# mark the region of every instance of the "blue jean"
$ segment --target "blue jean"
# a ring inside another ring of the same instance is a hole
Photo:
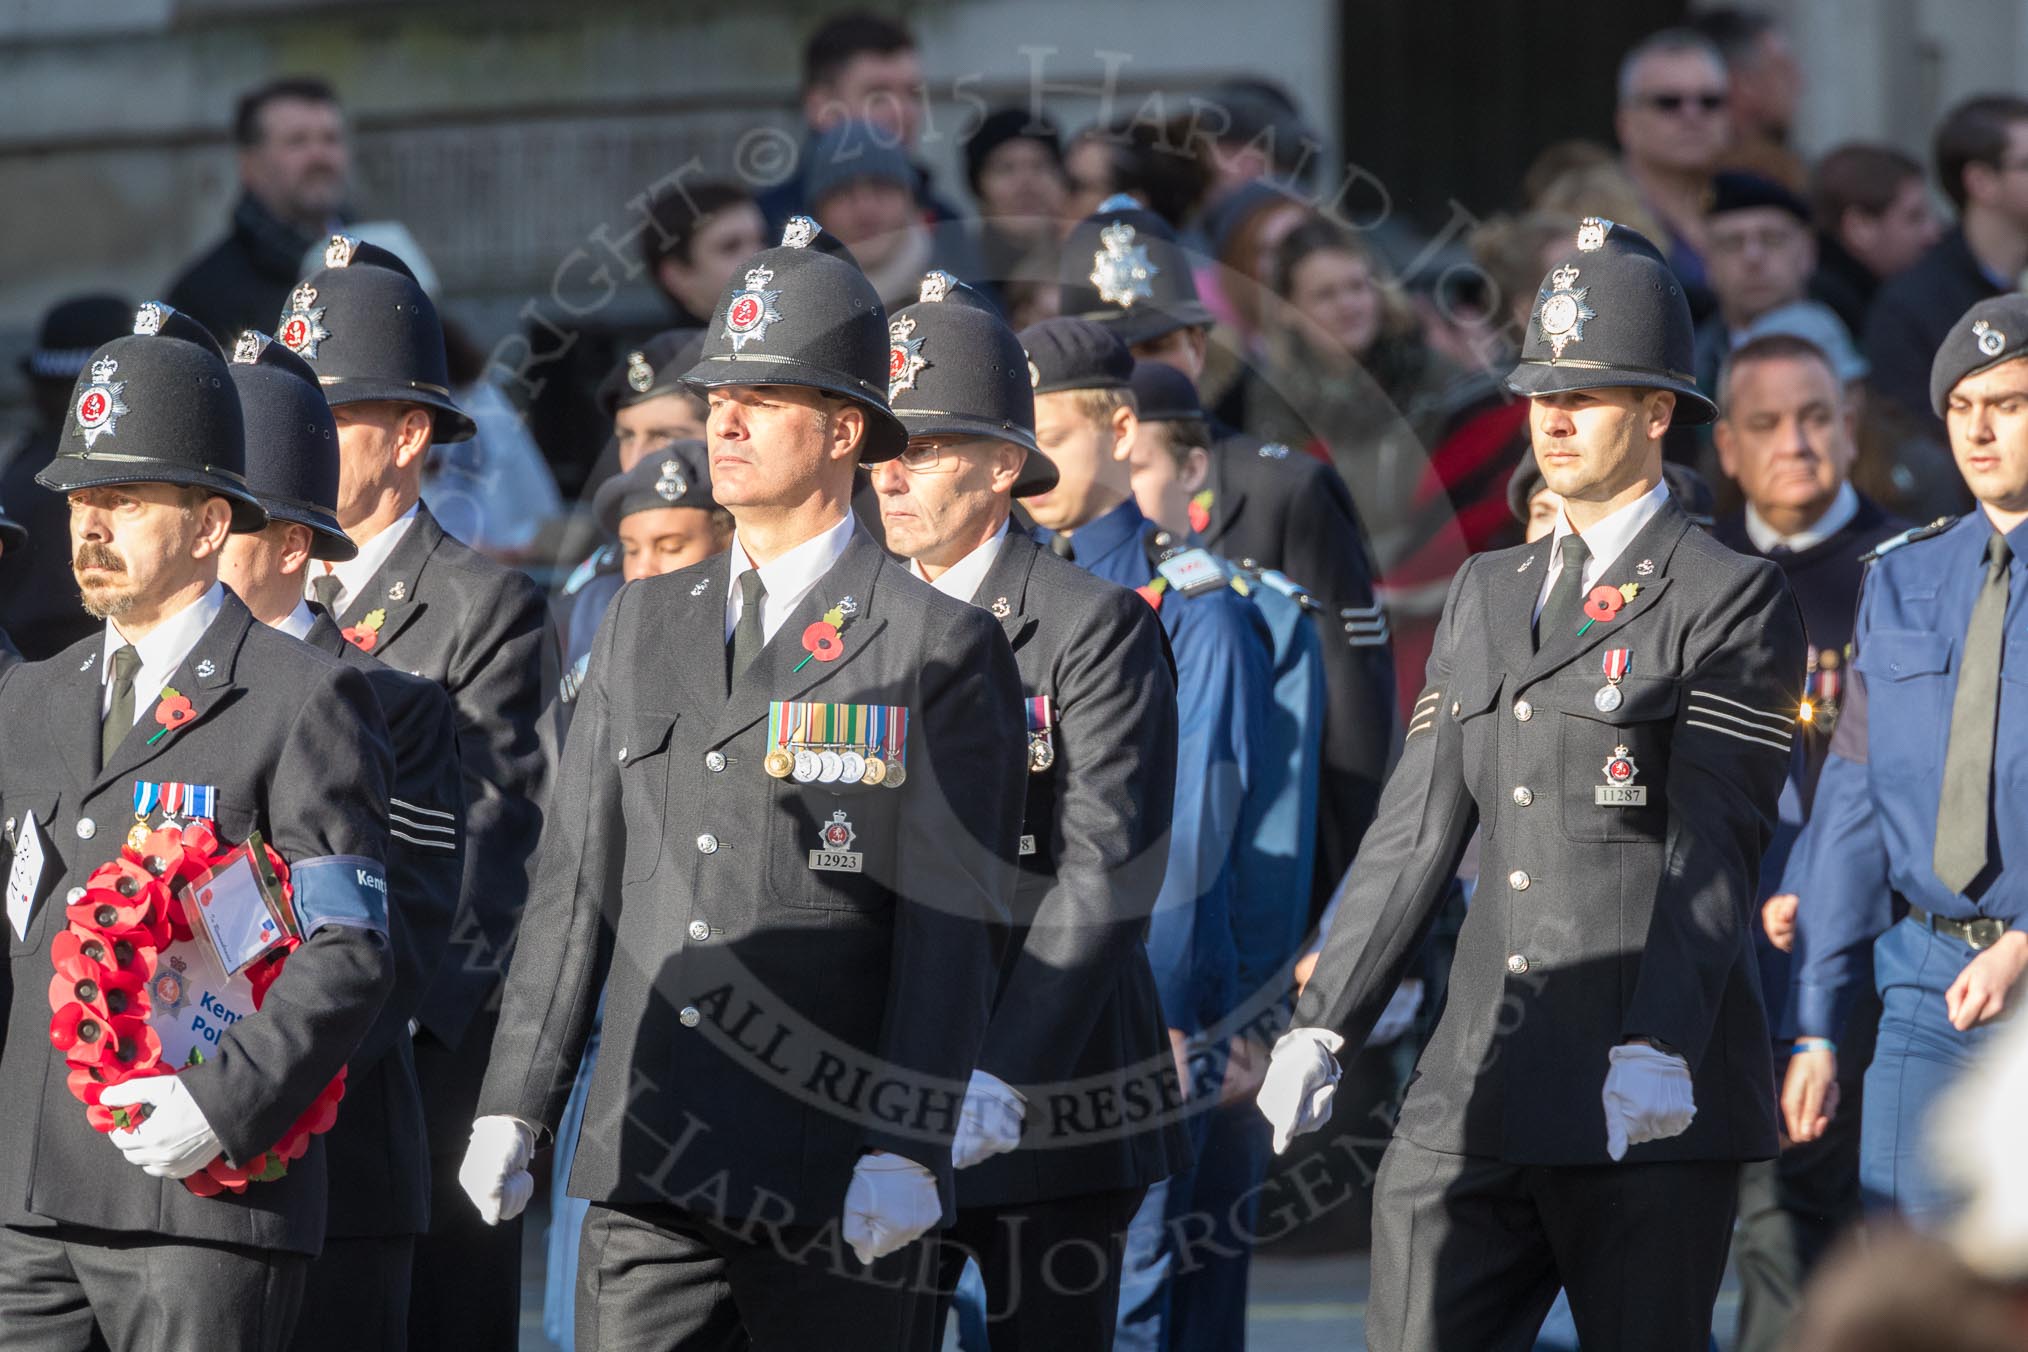
[[[1936,1102],[2002,1026],[1990,1022],[1962,1032],[1950,1025],[1944,993],[1976,954],[1968,944],[1905,919],[1881,934],[1874,947],[1875,981],[1883,1002],[1876,1048],[1866,1076],[1861,1120],[1860,1183],[1868,1211],[1892,1208],[1917,1227],[1930,1228],[1944,1217],[1956,1200],[1932,1174],[1925,1121]]]
[[[600,1042],[604,1008],[603,992],[590,1035],[557,1132],[552,1158],[551,1216],[547,1237],[543,1323],[545,1336],[562,1352],[574,1352],[575,1301],[581,1231],[590,1203],[567,1194],[567,1185],[581,1133]]]

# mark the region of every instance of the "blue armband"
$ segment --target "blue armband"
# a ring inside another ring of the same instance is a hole
[[[326,925],[345,925],[388,934],[387,889],[384,869],[379,862],[360,856],[327,856],[302,861],[292,866],[293,904],[303,937],[307,938]]]

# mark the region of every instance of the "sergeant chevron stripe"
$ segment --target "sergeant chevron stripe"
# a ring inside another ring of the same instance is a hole
[[[1688,697],[1686,726],[1701,728],[1787,752],[1792,746],[1795,715],[1790,711],[1764,711],[1713,692],[1692,690]]]

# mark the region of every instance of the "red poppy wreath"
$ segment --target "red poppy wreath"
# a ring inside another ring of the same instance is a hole
[[[233,854],[200,819],[186,826],[166,825],[148,834],[141,845],[124,844],[119,857],[93,870],[80,897],[66,907],[67,928],[53,940],[50,1038],[69,1066],[68,1088],[85,1106],[87,1122],[100,1133],[137,1126],[128,1109],[102,1106],[103,1090],[128,1080],[176,1074],[181,1067],[165,1062],[162,1041],[149,1018],[159,1005],[172,1009],[185,1003],[184,964],[166,951],[195,937],[186,909],[194,885]],[[273,1147],[236,1168],[221,1156],[182,1181],[194,1194],[211,1196],[279,1178],[307,1151],[310,1136],[330,1130],[345,1088],[343,1068]],[[243,970],[256,1012],[300,939],[291,932]],[[285,904],[292,898],[287,864],[264,842],[261,846]],[[200,1064],[203,1054],[193,1049],[184,1064]]]

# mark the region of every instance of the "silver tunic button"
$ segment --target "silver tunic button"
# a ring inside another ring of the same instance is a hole
[[[75,828],[75,833],[80,840],[90,840],[95,836],[97,827],[94,821],[90,817],[79,818]]]
[[[719,847],[719,843],[714,835],[707,833],[697,836],[696,845],[699,852],[707,855],[715,853]]]
[[[693,941],[702,942],[707,940],[709,936],[709,927],[705,922],[698,920],[690,923],[688,927],[688,936]]]
[[[721,752],[714,750],[707,753],[705,757],[705,764],[708,770],[714,773],[722,772],[725,768],[727,763],[726,758]]]
[[[1526,786],[1516,786],[1511,793],[1512,800],[1516,805],[1525,807],[1531,804],[1533,800],[1532,790]]]
[[[83,899],[86,893],[86,889],[80,885],[69,890],[66,895],[66,905],[72,905]]]
[[[1516,701],[1513,707],[1514,716],[1519,721],[1525,722],[1531,719],[1533,714],[1533,707],[1526,699]]]
[[[626,761],[628,753],[627,748],[623,746],[618,751],[616,760],[622,764]]]
[[[1518,975],[1525,974],[1529,968],[1528,959],[1523,955],[1517,953],[1509,956],[1506,962],[1507,970],[1512,974]]]
[[[696,1028],[701,1021],[700,1011],[694,1006],[686,1006],[679,1011],[679,1021],[685,1028]]]
[[[1461,703],[1458,701],[1453,701],[1450,707],[1450,712],[1454,718],[1458,717],[1461,712]]]
[[[1511,872],[1508,877],[1509,887],[1516,891],[1525,891],[1531,886],[1530,876],[1524,871],[1518,869]]]

